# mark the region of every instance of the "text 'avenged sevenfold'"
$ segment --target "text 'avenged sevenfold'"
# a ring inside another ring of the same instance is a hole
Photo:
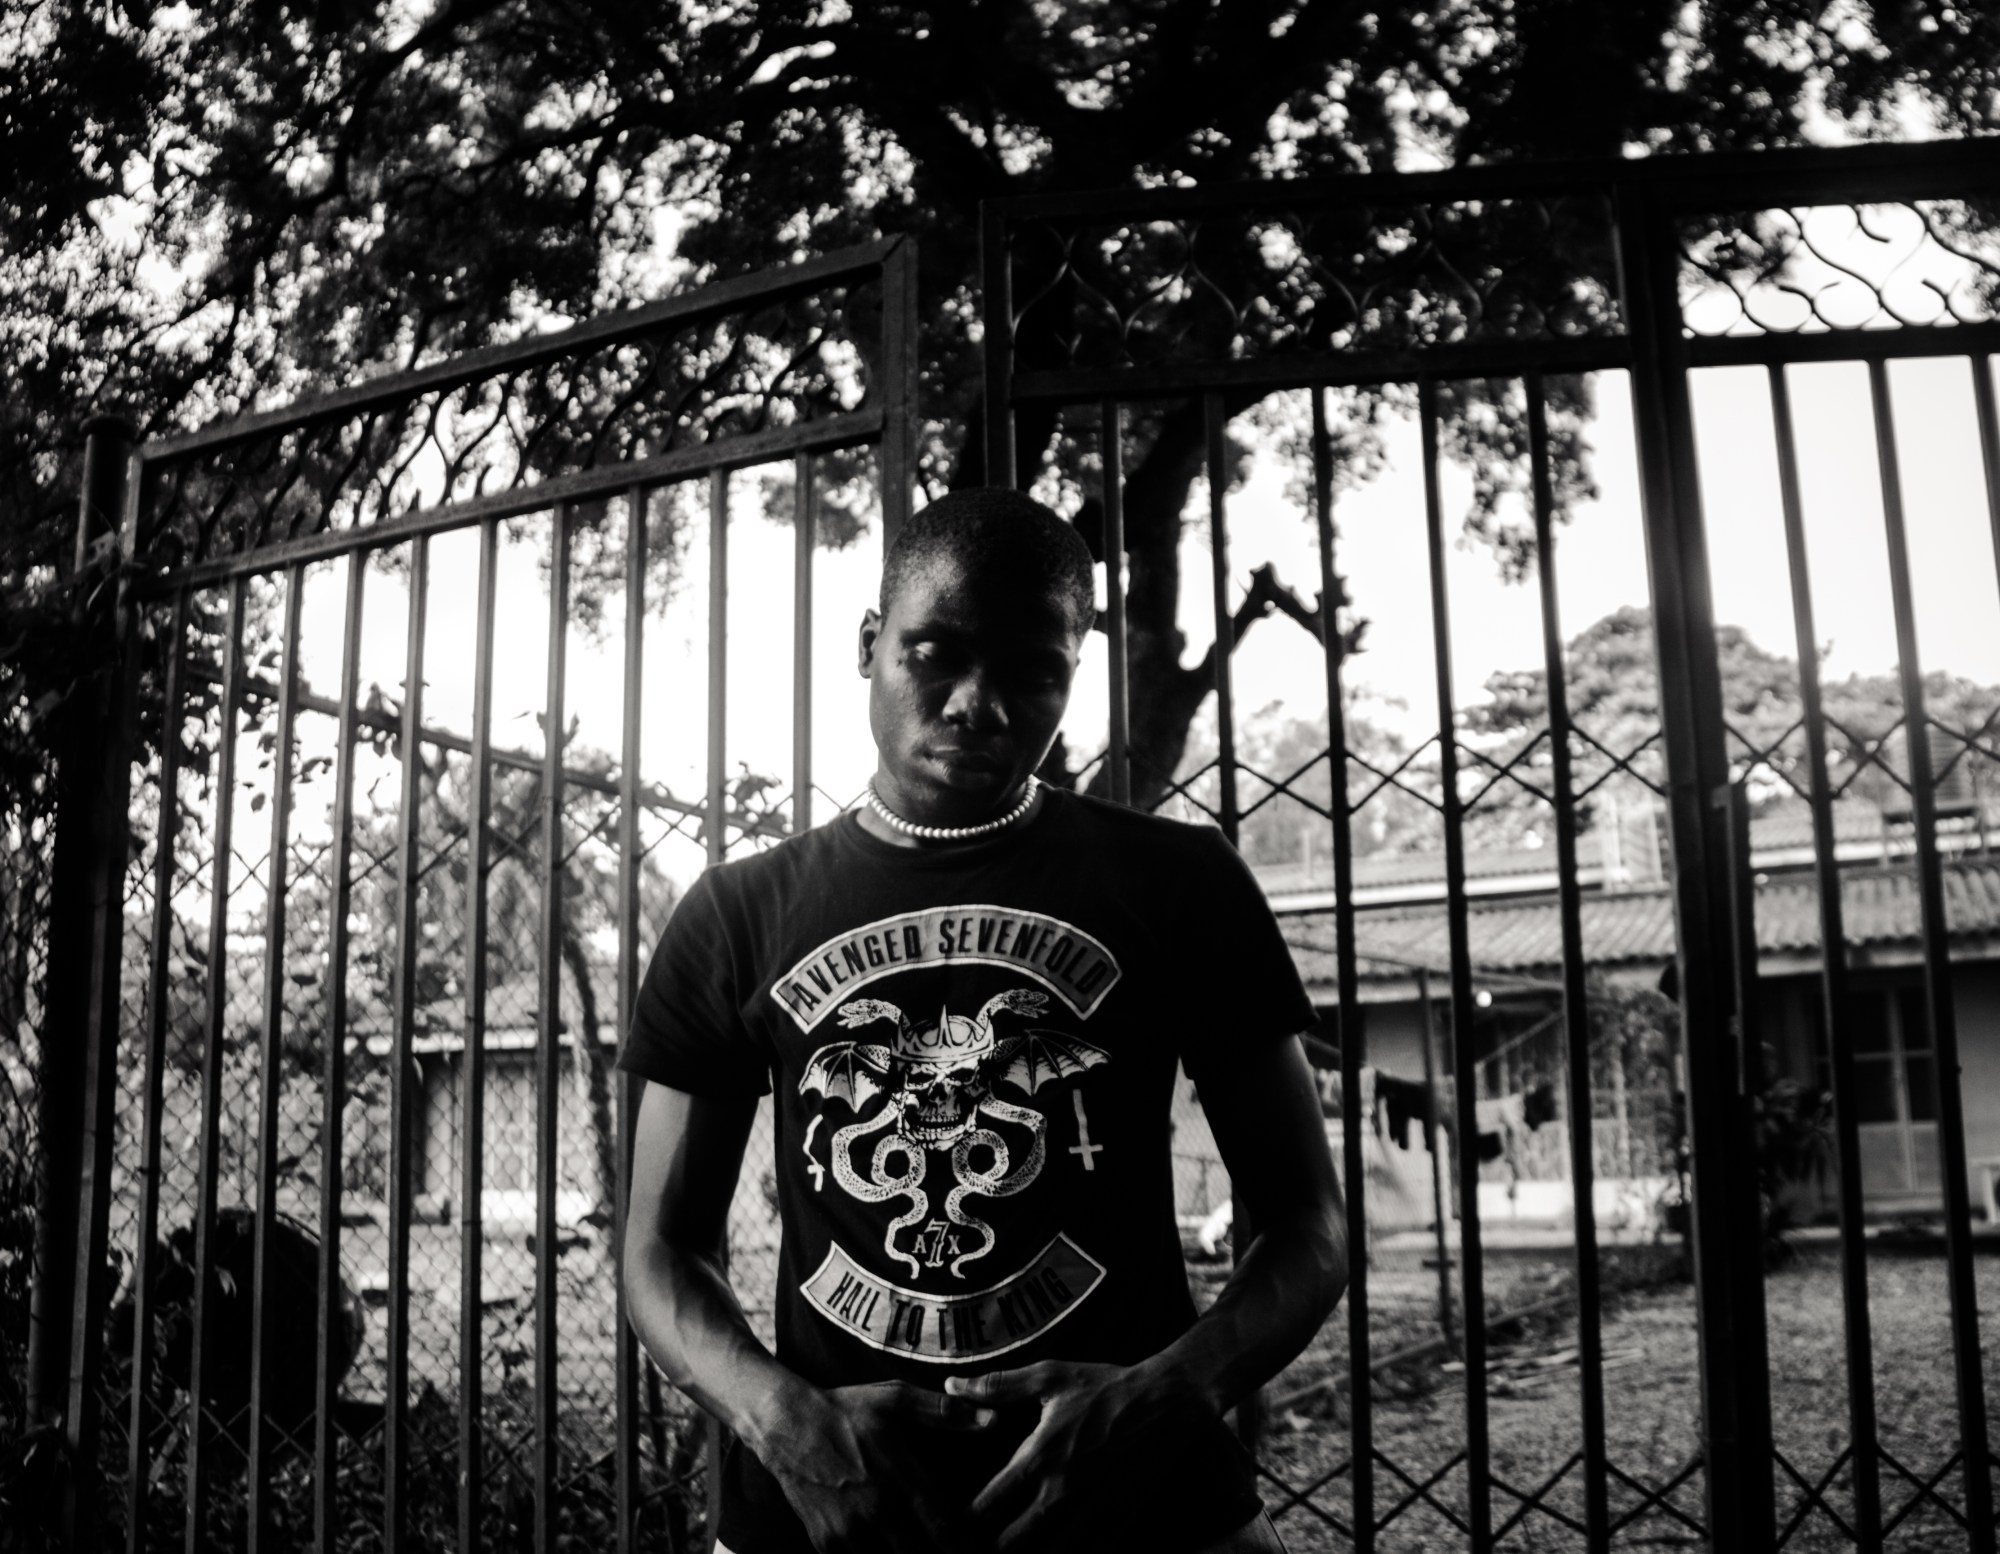
[[[873,922],[820,944],[774,981],[770,994],[802,1030],[810,1032],[859,988],[889,975],[919,967],[958,964],[985,964],[1019,969],[1050,990],[1081,1018],[1088,1018],[1119,978],[1118,963],[1099,940],[1074,926],[1043,914],[988,905],[961,905],[905,914]]]

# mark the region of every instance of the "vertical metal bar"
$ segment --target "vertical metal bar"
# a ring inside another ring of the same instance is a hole
[[[61,1500],[65,1535],[79,1545],[94,1545],[101,1531],[97,1481],[103,1317],[108,1301],[107,1252],[115,1141],[125,872],[129,856],[131,713],[135,689],[134,612],[121,582],[109,614],[93,623],[102,644],[112,649],[107,668],[79,683],[63,711],[56,844],[46,970],[50,1006],[44,1008],[44,1044],[37,1145],[40,1158],[30,1311],[29,1389],[33,1423],[61,1423],[73,1466]],[[87,421],[83,477],[76,533],[75,570],[81,572],[94,548],[118,545],[139,483],[132,424],[118,417],[96,416]]]
[[[728,474],[717,470],[709,478],[710,544],[708,648],[708,701],[705,835],[709,865],[723,861],[727,848],[726,734],[727,730]]]
[[[710,538],[708,708],[705,831],[708,864],[718,863],[725,857],[726,845],[727,615],[728,486],[726,473],[718,471],[710,475]],[[722,1461],[726,1438],[718,1421],[709,1420],[707,1442],[707,1496],[710,1528],[719,1525]],[[885,503],[889,482],[884,471]]]
[[[1732,782],[1728,788],[1729,804],[1733,962],[1737,1023],[1735,1034],[1738,1081],[1745,1095],[1761,1096],[1763,1089],[1762,1036],[1755,926],[1755,888],[1751,846],[1748,792],[1743,782]]]
[[[543,870],[536,1066],[536,1185],[534,1414],[535,1537],[537,1554],[553,1554],[556,1536],[555,1491],[561,1467],[557,1422],[558,1406],[557,1302],[560,1081],[559,1045],[565,1025],[562,1015],[562,952],[565,929],[564,753],[567,733],[565,686],[570,586],[571,515],[567,504],[557,503],[553,514],[542,781]],[[579,1026],[570,1031],[576,1042],[594,1038]]]
[[[69,1299],[67,1403],[64,1419],[72,1463],[62,1504],[63,1534],[78,1551],[93,1551],[102,1539],[99,1452],[103,1339],[112,1286],[108,1249],[118,1118],[125,887],[130,848],[130,788],[138,667],[135,606],[121,577],[106,630],[115,651],[110,667],[88,694],[96,729],[82,787],[87,796],[87,869],[83,883],[84,926],[81,1022],[73,1028],[81,1038],[80,1114],[73,1113],[67,1125],[77,1141],[75,1197],[68,1205],[74,1240]],[[87,454],[83,529],[109,518],[106,543],[123,546],[132,532],[143,472],[128,421],[93,417],[88,443],[104,457],[106,479],[96,482]],[[47,1336],[53,1346],[63,1330],[59,1320]],[[43,1308],[53,1318],[63,1309],[52,1301]],[[127,522],[116,523],[121,506]]]
[[[644,618],[646,601],[647,491],[636,487],[628,494],[625,563],[624,669],[619,792],[617,930],[618,1030],[629,1030],[635,1017],[639,975],[639,889],[642,841],[639,823],[641,788]],[[635,1554],[639,1496],[637,1438],[639,1357],[622,1275],[614,1280],[616,1295],[614,1381],[616,1396],[616,1482],[618,1513],[618,1554]],[[620,1069],[616,1076],[619,1128],[618,1168],[615,1180],[613,1268],[622,1269],[623,1240],[628,1212],[632,1122],[636,1114],[638,1083]]]
[[[150,1484],[152,1416],[150,1382],[155,1363],[153,1282],[159,1273],[154,1260],[158,1232],[164,1059],[173,987],[169,977],[176,853],[181,814],[178,789],[183,729],[183,671],[190,596],[185,588],[175,593],[164,652],[159,792],[153,877],[154,911],[150,942],[141,1119],[141,1149],[132,1326],[132,1349],[126,1495],[127,1554],[142,1554],[147,1542],[145,1512]]]
[[[1474,1029],[1461,796],[1459,792],[1449,609],[1439,471],[1438,412],[1435,383],[1427,379],[1420,382],[1420,406],[1444,833],[1452,1052],[1457,1116],[1461,1295],[1464,1318],[1465,1401],[1469,1523],[1474,1554],[1484,1554],[1492,1540],[1490,1456],[1482,1238],[1478,1202],[1477,1056]]]
[[[422,869],[421,811],[423,771],[420,754],[429,562],[429,538],[420,535],[413,542],[407,580],[406,662],[401,719],[396,958],[389,1070],[390,1138],[386,1264],[384,1462],[382,1545],[385,1554],[399,1554],[411,1513],[405,1502],[408,1460],[410,1224],[415,1131],[418,1117],[412,1106],[414,1028],[418,1012],[418,967],[422,920],[419,898]]]
[[[1360,1007],[1353,899],[1353,860],[1343,679],[1344,645],[1337,614],[1343,591],[1336,565],[1331,453],[1323,388],[1312,390],[1313,510],[1318,542],[1321,633],[1328,705],[1331,823],[1336,907],[1335,928],[1342,1098],[1342,1168],[1349,1274],[1347,1297],[1352,1507],[1352,1534],[1357,1554],[1372,1554],[1375,1542],[1373,1413],[1365,1175],[1360,1109],[1361,1072],[1366,1062],[1365,1035]]]
[[[1426,1093],[1424,1136],[1432,1164],[1431,1174],[1434,1218],[1434,1247],[1437,1269],[1439,1325],[1449,1352],[1459,1353],[1459,1341],[1451,1291],[1451,1260],[1447,1224],[1447,1195],[1440,1148],[1437,1112],[1437,1030],[1429,969],[1420,967],[1414,973],[1422,1015],[1423,1064]]]
[[[1544,381],[1539,373],[1530,373],[1525,384],[1529,416],[1533,504],[1556,831],[1560,928],[1563,956],[1563,999],[1574,1228],[1574,1259],[1578,1301],[1578,1340],[1587,1545],[1593,1554],[1608,1549],[1610,1539],[1601,1334],[1601,1294],[1594,1197],[1594,1100],[1585,953],[1583,944],[1565,662],[1554,557],[1553,501]]]
[[[811,453],[801,452],[795,458],[794,558],[792,783],[793,799],[792,831],[796,836],[811,828],[812,820],[812,746],[814,555],[817,538],[819,496]]]
[[[885,555],[910,513],[915,460],[918,378],[918,331],[916,253],[913,242],[900,241],[883,260],[882,352],[884,380],[883,429],[878,450]]]
[[[1011,390],[1013,367],[1012,279],[1007,220],[1001,205],[987,200],[981,204],[981,262],[984,380],[983,420],[986,485],[1000,490],[1016,486]]]
[[[1840,1248],[1856,1542],[1863,1554],[1877,1554],[1883,1544],[1879,1454],[1857,1108],[1859,1094],[1853,1010],[1850,999],[1843,903],[1818,658],[1819,649],[1804,528],[1792,410],[1783,366],[1772,365],[1769,376],[1807,750],[1821,947],[1824,1030],[1833,1087],[1841,1237]]]
[[[1210,525],[1212,601],[1215,636],[1213,667],[1216,697],[1221,828],[1233,846],[1237,842],[1239,814],[1231,668],[1234,639],[1234,623],[1228,600],[1228,550],[1226,504],[1228,469],[1226,442],[1227,418],[1222,395],[1209,392],[1203,401]]]
[[[228,914],[233,843],[233,809],[236,766],[236,714],[242,679],[242,640],[248,579],[240,576],[231,582],[225,629],[224,657],[219,687],[220,723],[214,783],[215,807],[211,838],[213,854],[207,948],[208,955],[196,1203],[194,1210],[195,1267],[189,1388],[190,1437],[186,1465],[186,1554],[203,1554],[207,1547],[208,1483],[213,1453],[213,1421],[202,1399],[212,1382],[210,1359],[213,1311],[209,1295],[218,1188],[222,1062],[228,994]]]
[[[304,566],[295,563],[287,572],[272,770],[271,831],[266,863],[266,927],[264,953],[263,1016],[259,1057],[260,1083],[254,1226],[247,1485],[247,1546],[251,1554],[263,1548],[270,1518],[270,1443],[266,1437],[272,1329],[270,1273],[271,1242],[275,1226],[286,971],[285,955],[293,749],[298,705],[298,654],[304,580]]]
[[[1973,1279],[1969,1193],[1960,1064],[1941,861],[1937,847],[1934,774],[1929,745],[1929,724],[1916,628],[1896,436],[1885,362],[1875,360],[1868,366],[1888,550],[1889,576],[1897,636],[1916,845],[1927,1009],[1931,1030],[1939,1108],[1938,1129],[1946,1222],[1947,1263],[1966,1516],[1974,1554],[1993,1554],[1995,1523],[1976,1297]]]
[[[1106,574],[1105,623],[1109,688],[1109,778],[1113,802],[1129,805],[1131,801],[1129,738],[1129,653],[1124,570],[1125,553],[1123,499],[1122,408],[1117,401],[1106,399],[1100,407],[1100,434],[1102,469],[1102,544]]]
[[[2000,414],[1996,414],[1996,402],[1991,357],[1981,354],[1970,359],[1984,479],[1996,571],[1996,582],[2000,582]]]
[[[1979,431],[1982,466],[1991,534],[1996,584],[2000,584],[2000,415],[1996,414],[1995,394],[1991,358],[1981,353],[1971,358],[1976,417]],[[1968,774],[1974,782],[1975,810],[1982,853],[1987,849],[1989,842],[1986,802],[1979,790],[1979,772],[1968,753]]]
[[[349,554],[332,811],[325,1038],[322,1077],[319,1254],[316,1299],[317,1362],[315,1378],[313,1508],[315,1546],[331,1554],[338,1537],[338,1435],[334,1418],[339,1378],[332,1363],[334,1336],[344,1318],[340,1269],[344,1107],[347,1099],[345,1048],[348,1026],[347,983],[350,944],[355,754],[358,737],[360,662],[368,552]]]
[[[482,1542],[481,1515],[484,1497],[482,1340],[484,1065],[489,926],[487,916],[491,800],[491,714],[499,520],[489,519],[481,524],[475,634],[475,677],[467,824],[465,1005],[461,1062],[460,1321],[458,1547],[461,1554],[477,1554]]]
[[[1683,1051],[1688,1070],[1689,1130],[1694,1156],[1694,1261],[1701,1358],[1708,1533],[1717,1554],[1766,1549],[1773,1539],[1775,1506],[1761,1260],[1761,1227],[1749,1101],[1739,1090],[1730,1039],[1733,1017],[1727,830],[1728,759],[1724,743],[1721,686],[1687,376],[1686,348],[1677,300],[1681,241],[1670,212],[1654,206],[1648,184],[1628,178],[1615,190],[1621,298],[1634,345],[1633,407],[1649,572],[1652,584],[1663,745],[1666,753]]]
[[[1226,413],[1220,394],[1204,395],[1204,421],[1209,492],[1212,595],[1215,637],[1212,653],[1217,713],[1221,829],[1233,847],[1239,841],[1239,828],[1231,676],[1231,653],[1234,639],[1233,622],[1227,598]],[[1255,1453],[1262,1430],[1263,1394],[1261,1388],[1245,1399],[1237,1409],[1237,1430],[1246,1448]],[[1244,1198],[1232,1188],[1232,1249],[1239,1259],[1257,1233]]]

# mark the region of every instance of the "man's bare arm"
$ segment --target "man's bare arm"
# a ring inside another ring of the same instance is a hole
[[[1035,1399],[1043,1409],[1040,1424],[975,1502],[975,1513],[1003,1549],[1030,1542],[1073,1490],[1104,1489],[1100,1465],[1115,1458],[1117,1443],[1138,1431],[1187,1416],[1190,1407],[1219,1414],[1234,1406],[1296,1356],[1315,1335],[1345,1288],[1348,1268],[1341,1194],[1324,1134],[1317,1090],[1298,1040],[1252,1052],[1202,1083],[1201,1100],[1236,1190],[1248,1213],[1251,1240],[1217,1301],[1186,1333],[1149,1361],[1130,1367],[1048,1362],[947,1384],[953,1394],[999,1406]]]
[[[727,1217],[757,1105],[755,1098],[696,1096],[648,1082],[642,1096],[636,1128],[623,1263],[628,1309],[638,1338],[669,1379],[748,1444],[763,1438],[795,1377],[777,1362],[754,1334],[726,1276],[722,1256]]]
[[[1241,1253],[1230,1280],[1201,1320],[1159,1358],[1186,1371],[1217,1410],[1231,1409],[1296,1357],[1313,1338],[1346,1288],[1348,1269],[1344,1204],[1326,1137],[1316,1082],[1298,1040],[1273,1045],[1203,1080],[1199,1096],[1236,1194],[1251,1222],[1234,1233]]]
[[[726,1276],[721,1252],[728,1215],[756,1106],[756,1099],[695,1096],[649,1082],[639,1109],[622,1268],[631,1320],[642,1344],[668,1377],[739,1437],[777,1479],[821,1554],[867,1549],[900,1554],[929,1554],[943,1546],[948,1519],[911,1475],[903,1443],[914,1429],[977,1429],[991,1419],[988,1410],[896,1382],[828,1390],[815,1387],[781,1364],[754,1334]]]

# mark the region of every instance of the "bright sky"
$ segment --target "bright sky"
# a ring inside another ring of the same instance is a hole
[[[1981,477],[1967,361],[1897,363],[1891,371],[1924,664],[2000,684],[2000,599]],[[1840,365],[1794,370],[1792,382],[1820,635],[1830,646],[1829,675],[1891,671],[1896,661],[1865,369]],[[1418,739],[1436,729],[1436,704],[1417,426],[1410,420],[1387,426],[1388,467],[1376,482],[1339,500],[1339,563],[1370,632],[1353,679],[1381,702],[1374,714]],[[1701,372],[1694,391],[1719,621],[1743,626],[1760,645],[1789,656],[1794,648],[1766,382],[1762,369]],[[743,474],[732,485],[728,762],[790,781],[792,532],[762,515],[755,476]],[[1602,374],[1592,442],[1600,497],[1558,533],[1557,574],[1565,637],[1648,594],[1626,378]],[[646,776],[693,800],[704,791],[708,536],[698,522],[678,590],[647,627],[643,737]],[[862,682],[853,670],[855,625],[874,592],[880,540],[871,534],[850,550],[816,556],[814,763],[818,785],[845,802],[856,794],[873,765]],[[1488,674],[1541,663],[1539,606],[1534,584],[1504,584],[1488,551],[1456,545],[1449,555],[1453,672],[1460,705],[1479,700]],[[547,523],[539,516],[508,525],[521,541],[502,545],[494,685],[495,742],[537,753],[546,673],[547,607],[531,540]],[[476,530],[433,542],[426,720],[462,732],[470,729]],[[1310,523],[1286,498],[1287,471],[1265,456],[1230,502],[1230,574],[1238,597],[1253,567],[1266,562],[1309,602],[1318,572]],[[1318,717],[1325,708],[1318,646],[1292,622],[1276,615],[1254,627],[1233,662],[1239,718],[1276,704],[1286,716]],[[602,643],[572,632],[566,694],[585,746],[615,752],[621,711],[622,600],[612,597]],[[400,581],[371,575],[362,674],[394,694],[402,680],[404,596]],[[332,567],[308,584],[307,675],[322,690],[336,683],[342,575]],[[1205,523],[1195,522],[1185,537],[1182,618],[1192,660],[1212,638]],[[1103,639],[1091,640],[1068,726],[1073,751],[1087,755],[1102,744],[1106,702]],[[1469,473],[1446,468],[1447,514],[1465,511]],[[668,863],[675,874],[700,866],[691,847]]]
[[[2000,594],[1973,412],[1971,362],[1955,357],[1889,366],[1923,665],[2000,684]],[[1867,371],[1857,363],[1790,370],[1818,626],[1829,676],[1893,671],[1896,657]],[[1386,466],[1377,480],[1337,501],[1338,565],[1370,630],[1349,681],[1373,700],[1369,715],[1418,742],[1436,730],[1437,714],[1418,428],[1413,418],[1385,423]],[[1766,650],[1795,655],[1767,377],[1761,368],[1697,372],[1693,396],[1718,621],[1743,627]],[[727,763],[791,782],[792,530],[764,515],[765,484],[751,470],[731,481]],[[1882,301],[1918,323],[1967,310],[1966,265],[1928,243],[1908,212],[1871,213],[1865,225],[1838,208],[1809,216],[1812,237],[1839,268],[1803,252],[1781,286],[1760,287],[1750,306],[1772,326],[1796,327],[1803,294],[1814,292],[1825,323],[1887,326]],[[1648,596],[1628,379],[1603,372],[1589,438],[1599,495],[1558,532],[1556,569],[1564,637]],[[694,501],[678,588],[647,624],[643,733],[644,777],[698,802],[705,785],[708,528],[703,501]],[[854,632],[880,569],[879,532],[815,560],[813,724],[817,819],[855,798],[873,767],[863,684],[854,671]],[[511,521],[501,555],[494,708],[495,743],[539,754],[549,614],[537,567],[547,516]],[[1536,584],[1505,584],[1489,551],[1459,544],[1448,555],[1453,677],[1459,706],[1476,702],[1494,670],[1538,667],[1542,653]],[[1266,449],[1229,503],[1231,599],[1240,599],[1254,567],[1266,563],[1308,603],[1319,575],[1311,523],[1286,493],[1300,482]],[[471,729],[476,530],[433,541],[426,721],[462,733]],[[1316,642],[1277,614],[1252,629],[1232,664],[1239,719],[1324,715],[1324,673]],[[621,744],[623,599],[613,592],[601,641],[572,629],[566,695],[584,747],[615,753]],[[407,600],[400,578],[372,576],[362,654],[362,677],[400,695]],[[307,585],[306,676],[323,693],[337,686],[343,571],[317,568]],[[1192,662],[1212,639],[1205,491],[1195,489],[1184,536],[1181,617]],[[1107,706],[1104,639],[1091,638],[1065,732],[1077,759],[1102,748]],[[1693,327],[1721,333],[1748,327],[1737,299],[1715,287],[1689,301]],[[1446,465],[1444,505],[1453,533],[1469,503],[1470,471]],[[685,878],[702,862],[692,844],[666,856],[669,872]]]

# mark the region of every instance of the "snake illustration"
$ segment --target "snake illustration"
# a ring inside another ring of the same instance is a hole
[[[947,1196],[944,1213],[951,1223],[980,1232],[982,1243],[975,1249],[957,1256],[950,1265],[951,1274],[962,1278],[964,1265],[990,1253],[997,1239],[989,1224],[963,1210],[964,1199],[973,1195],[995,1198],[1015,1195],[1033,1183],[1040,1174],[1046,1155],[1046,1125],[1042,1113],[988,1096],[979,1104],[978,1113],[1029,1127],[1033,1138],[1031,1149],[1018,1171],[1010,1173],[1010,1152],[997,1130],[976,1126],[957,1141],[950,1156],[956,1185]],[[978,1172],[971,1165],[971,1151],[982,1144],[992,1151],[994,1158],[987,1170]]]
[[[892,1125],[898,1118],[894,1108],[886,1108],[876,1116],[838,1129],[833,1137],[833,1168],[836,1179],[850,1195],[864,1202],[881,1202],[900,1197],[908,1198],[911,1207],[890,1222],[883,1244],[890,1257],[908,1265],[913,1275],[922,1273],[918,1258],[898,1250],[894,1242],[899,1232],[923,1221],[929,1211],[929,1197],[922,1186],[927,1172],[927,1151],[896,1134],[878,1141],[872,1156],[869,1179],[864,1179],[854,1170],[851,1153],[854,1140]],[[909,1165],[898,1177],[887,1175],[888,1158],[902,1152]]]

